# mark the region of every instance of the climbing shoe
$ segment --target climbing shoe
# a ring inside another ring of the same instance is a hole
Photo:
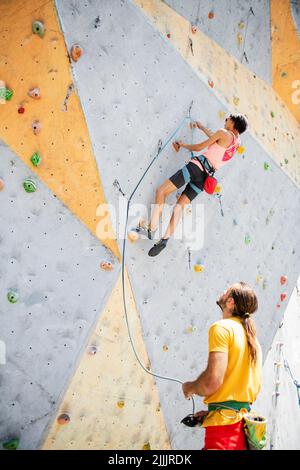
[[[162,239],[149,250],[148,255],[152,257],[157,256],[167,245],[168,239]]]

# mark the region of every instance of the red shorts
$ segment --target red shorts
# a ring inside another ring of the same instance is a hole
[[[243,420],[239,422],[234,424],[223,426],[210,426],[205,429],[205,439],[204,450],[247,450],[247,445],[246,436],[244,430],[244,424]]]

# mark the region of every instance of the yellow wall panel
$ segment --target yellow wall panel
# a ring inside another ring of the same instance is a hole
[[[154,449],[170,449],[170,444],[160,406],[158,394],[152,377],[144,372],[136,360],[130,345],[123,311],[121,277],[113,292],[82,357],[81,361],[64,397],[53,423],[45,440],[43,449],[120,449],[143,450],[144,446]],[[129,281],[126,274],[126,286],[128,313],[132,332],[137,350],[144,364],[149,365],[143,341],[139,318],[134,301]],[[67,414],[71,420],[66,424],[58,424],[57,419],[62,414]]]
[[[299,34],[296,29],[296,26],[292,18],[289,0],[282,0],[279,8],[278,0],[271,0],[270,4],[271,20],[272,42],[272,73],[273,87],[281,98],[287,105],[298,121],[300,123],[300,45]]]

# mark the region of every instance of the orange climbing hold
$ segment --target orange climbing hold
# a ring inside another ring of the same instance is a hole
[[[237,149],[238,154],[243,154],[245,151],[245,147],[241,146],[240,145]]]
[[[193,25],[191,29],[192,33],[192,34],[196,34],[198,30],[197,31],[197,27]]]
[[[211,19],[215,18],[214,17],[214,12],[212,11],[211,10],[208,14],[208,18]]]
[[[212,80],[208,80],[208,84],[212,89],[214,86],[214,82]]]
[[[120,402],[119,400],[117,404],[118,408],[122,409],[123,407],[124,409],[125,403],[122,399]]]
[[[281,275],[280,280],[281,285],[284,285],[287,281],[287,276],[282,276]]]
[[[4,187],[5,183],[4,185],[4,179],[3,181],[0,177],[0,191],[2,191]]]
[[[63,425],[68,424],[70,422],[70,418],[69,415],[68,415],[64,413],[64,414],[59,415],[59,417],[57,419],[58,424]]]
[[[82,55],[83,54],[83,50],[80,45],[76,44],[72,46],[71,51],[71,56],[74,62],[77,62]]]
[[[139,238],[139,234],[138,233],[134,231],[130,231],[129,233],[128,231],[128,240],[132,243],[136,242]]]
[[[113,266],[112,263],[108,262],[101,262],[100,266],[101,268],[101,269],[109,271],[113,270]]]

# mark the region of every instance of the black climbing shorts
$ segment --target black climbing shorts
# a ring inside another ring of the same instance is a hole
[[[186,166],[189,172],[191,177],[190,181],[202,191],[203,191],[204,187],[204,183],[207,176],[205,172],[201,171],[199,167],[190,161]],[[183,173],[181,168],[173,175],[168,179],[178,188],[182,187],[185,183]],[[189,182],[182,193],[186,195],[191,202],[198,194],[191,186]]]

